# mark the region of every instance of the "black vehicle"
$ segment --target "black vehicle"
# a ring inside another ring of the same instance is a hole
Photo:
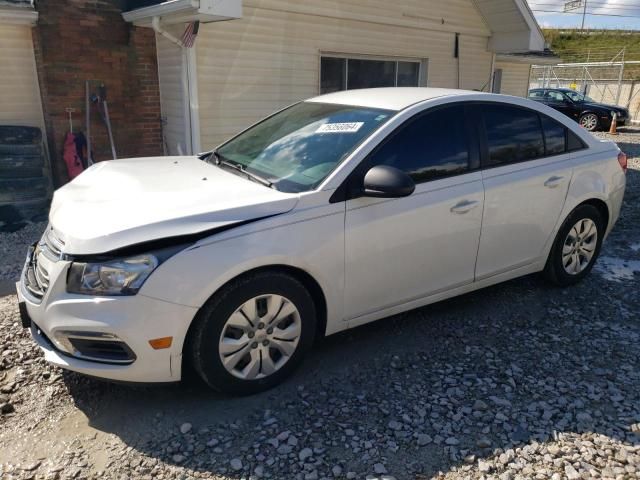
[[[598,103],[589,97],[571,89],[565,88],[538,88],[529,91],[528,98],[545,104],[563,113],[576,121],[583,127],[589,131],[595,131],[601,129],[609,129],[611,124],[614,112],[617,115],[617,126],[623,126],[629,119],[629,113],[628,109],[617,106]]]

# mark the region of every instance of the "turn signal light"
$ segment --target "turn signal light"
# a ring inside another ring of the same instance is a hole
[[[626,174],[627,171],[627,156],[624,152],[620,152],[618,155],[618,161],[622,169]]]
[[[164,337],[160,338],[154,339],[149,340],[149,343],[153,349],[157,350],[162,349],[170,348],[172,344],[172,337]]]

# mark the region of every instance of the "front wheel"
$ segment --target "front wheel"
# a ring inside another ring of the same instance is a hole
[[[566,286],[574,284],[580,281],[591,271],[600,251],[605,230],[605,222],[599,210],[591,205],[580,205],[567,218],[561,227],[557,235],[548,258],[544,271],[545,277],[554,284],[561,286]]]
[[[303,285],[295,278],[285,273],[275,271],[254,273],[233,282],[212,297],[197,315],[187,347],[190,351],[192,364],[202,379],[211,387],[217,390],[235,394],[251,394],[271,388],[284,380],[301,362],[304,355],[313,343],[316,325],[316,312],[312,297]]]
[[[596,114],[592,113],[586,113],[581,116],[579,121],[580,125],[588,131],[593,132],[597,130],[599,124],[599,120]]]

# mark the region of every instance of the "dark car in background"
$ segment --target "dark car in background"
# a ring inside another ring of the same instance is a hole
[[[537,88],[529,91],[528,98],[545,104],[563,113],[576,121],[583,127],[589,131],[593,131],[610,128],[614,113],[617,115],[617,126],[623,126],[629,119],[629,113],[628,109],[617,106],[600,103],[595,101],[589,97],[571,89],[565,88]]]

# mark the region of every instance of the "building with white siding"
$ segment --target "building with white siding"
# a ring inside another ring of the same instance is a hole
[[[270,113],[302,99],[335,90],[379,86],[423,86],[474,89],[524,96],[527,92],[530,64],[554,61],[546,58],[544,38],[525,0],[399,0],[392,2],[376,0],[172,0],[161,2],[150,0],[131,0],[131,10],[123,14],[127,21],[156,30],[163,131],[168,154],[191,153],[211,148]],[[200,20],[198,37],[193,48],[185,48],[180,41],[186,22]]]
[[[32,28],[38,19],[38,15],[34,8],[31,0],[0,0],[0,63],[2,67],[0,78],[0,125],[7,124],[19,124],[43,128],[44,124],[32,37]]]

